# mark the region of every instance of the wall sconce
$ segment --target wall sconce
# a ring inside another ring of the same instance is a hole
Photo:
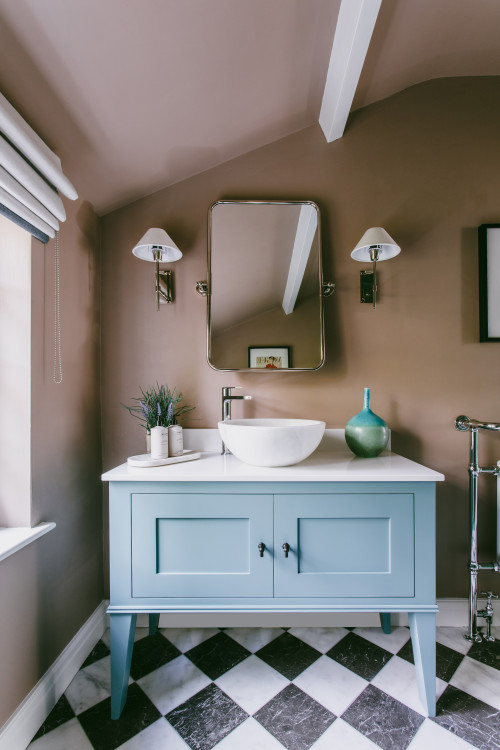
[[[135,246],[131,252],[140,259],[152,262],[156,262],[156,292],[157,310],[159,310],[160,302],[171,303],[174,299],[174,284],[173,271],[170,270],[160,271],[159,266],[159,262],[172,262],[176,261],[182,257],[182,253],[167,233],[163,229],[157,228],[150,228]]]
[[[351,257],[356,260],[362,262],[372,262],[373,266],[371,271],[360,271],[361,298],[361,302],[373,302],[373,308],[376,308],[376,295],[377,291],[376,272],[376,263],[394,257],[400,253],[401,249],[384,229],[380,227],[375,227],[367,230],[351,253]]]

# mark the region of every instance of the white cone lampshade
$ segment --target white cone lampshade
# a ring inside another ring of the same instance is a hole
[[[378,254],[377,261],[379,262],[394,257],[400,253],[401,249],[386,231],[381,227],[375,227],[367,230],[351,253],[351,257],[357,261],[366,262],[371,262],[373,259],[370,253],[370,248],[378,247]]]
[[[176,261],[182,257],[182,253],[174,242],[170,237],[165,230],[158,228],[150,228],[135,246],[132,251],[135,256],[143,260],[154,262],[158,260],[161,262],[171,262]],[[161,258],[157,258],[155,251],[160,251]]]

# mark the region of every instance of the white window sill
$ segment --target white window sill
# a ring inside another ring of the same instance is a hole
[[[0,561],[6,558],[30,543],[39,538],[57,526],[54,522],[44,522],[33,528],[27,527],[0,527]]]

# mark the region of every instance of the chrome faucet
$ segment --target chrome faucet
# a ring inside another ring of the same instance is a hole
[[[231,391],[242,386],[237,386],[235,387],[222,387],[222,420],[225,421],[231,419],[231,402],[234,400],[251,400],[253,396],[249,395],[236,396],[231,394]],[[222,454],[229,454],[230,451],[222,440]]]

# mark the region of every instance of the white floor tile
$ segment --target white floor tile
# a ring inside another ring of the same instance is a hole
[[[288,680],[271,667],[266,664],[255,655],[252,655],[214,681],[221,689],[249,714],[253,714],[268,702],[288,684]]]
[[[467,656],[466,655],[450,681],[450,684],[479,699],[499,710],[500,710],[500,671],[494,668],[479,662]]]
[[[341,715],[366,687],[368,682],[340,664],[326,656],[322,656],[297,677],[293,682],[301,689],[337,716]]]
[[[466,640],[464,636],[468,629],[464,627],[459,628],[451,627],[439,627],[436,631],[436,641],[464,655],[468,652],[472,644]]]
[[[33,742],[29,746],[29,750],[93,750],[93,747],[78,720],[74,718],[52,731],[44,735]]]
[[[192,628],[187,629],[177,628],[163,628],[159,631],[184,654],[187,651],[220,632],[218,628]]]
[[[414,738],[409,745],[407,750],[434,750],[434,748],[439,748],[439,750],[469,750],[473,746],[464,740],[458,737],[429,719],[425,719]]]
[[[349,631],[343,627],[320,628],[296,627],[290,629],[290,633],[304,641],[317,650],[324,654],[344,637]]]
[[[421,701],[419,696],[416,672],[414,665],[397,656],[393,656],[390,660],[375,677],[372,681],[372,684],[422,715],[426,715],[427,711]],[[436,681],[436,692],[438,698],[446,688],[447,683],[437,678]]]
[[[385,634],[381,628],[369,628],[355,628],[353,632],[363,637],[367,640],[392,653],[395,654],[401,649],[410,638],[410,632],[408,628],[400,627],[393,628],[391,634]]]
[[[141,688],[155,705],[162,715],[164,715],[200,691],[210,683],[210,679],[200,670],[183,654],[137,681]]]
[[[311,747],[310,750],[374,750],[379,747],[363,735],[352,728],[349,724],[338,718]],[[427,750],[432,750],[428,747]]]
[[[250,717],[215,746],[212,750],[283,750],[283,745],[279,742],[269,733],[254,719]]]
[[[282,628],[228,628],[225,632],[241,645],[251,652],[254,653],[285,632]]]
[[[163,717],[141,732],[117,748],[117,750],[165,750],[190,750],[189,747],[175,730]]]
[[[77,715],[100,702],[110,696],[111,692],[110,683],[110,656],[108,656],[80,670],[65,691],[65,695],[73,710]]]

